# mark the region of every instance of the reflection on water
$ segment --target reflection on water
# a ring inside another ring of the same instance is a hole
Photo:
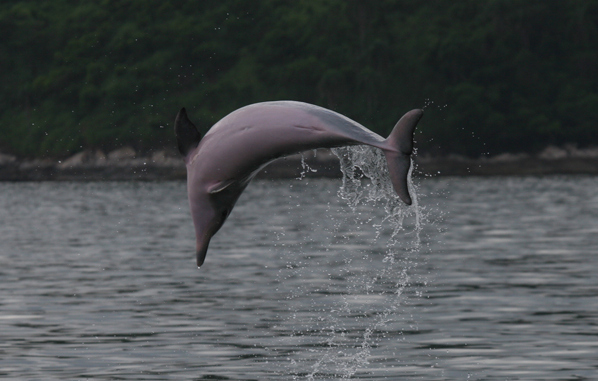
[[[544,178],[444,178],[419,180],[419,201],[427,221],[420,234],[419,251],[413,251],[415,216],[407,216],[396,255],[390,256],[387,245],[394,231],[382,223],[385,213],[370,204],[359,204],[354,211],[337,196],[340,180],[261,181],[251,184],[221,231],[215,236],[205,264],[199,272],[194,265],[194,238],[183,182],[143,183],[1,183],[0,190],[0,375],[1,379],[256,380],[412,379],[427,380],[595,380],[598,370],[595,359],[598,348],[598,278],[594,275],[598,265],[598,177],[548,177]]]

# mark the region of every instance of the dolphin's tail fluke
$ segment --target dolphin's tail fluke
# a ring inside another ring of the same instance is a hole
[[[403,202],[410,206],[412,202],[408,188],[407,180],[411,162],[410,156],[413,149],[413,134],[416,126],[423,115],[423,110],[416,109],[407,113],[399,120],[386,140],[386,144],[389,148],[383,150],[386,157],[391,181],[394,189]]]

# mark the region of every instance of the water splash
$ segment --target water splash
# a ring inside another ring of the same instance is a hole
[[[380,255],[364,252],[356,252],[349,248],[344,252],[346,273],[335,275],[351,278],[350,286],[344,290],[326,290],[330,293],[328,307],[314,306],[315,318],[309,323],[313,326],[305,329],[305,322],[298,322],[303,328],[297,330],[297,336],[302,338],[302,346],[308,345],[311,356],[303,362],[313,361],[308,372],[295,373],[295,380],[305,379],[309,381],[334,378],[350,379],[359,371],[367,368],[372,358],[372,352],[384,338],[390,326],[396,329],[397,322],[407,320],[401,314],[405,291],[410,287],[418,253],[422,245],[420,236],[426,217],[417,195],[417,187],[412,183],[410,171],[408,187],[413,201],[411,206],[406,206],[396,195],[389,176],[385,157],[380,150],[367,146],[333,148],[333,153],[338,156],[343,177],[338,196],[346,202],[351,210],[347,217],[348,221],[337,221],[337,230],[343,242],[350,241],[354,238],[343,233],[343,225],[368,224],[375,230],[375,246],[384,248]],[[377,219],[369,216],[374,207],[385,212]],[[304,297],[298,289],[293,298]],[[361,262],[361,267],[355,264]]]
[[[306,158],[304,153],[300,153],[302,170],[298,178],[296,179],[301,180],[306,177],[306,174],[310,172],[314,173],[317,172],[317,169],[311,168],[308,163],[307,164]],[[316,155],[316,150],[313,150],[313,157],[317,156]]]
[[[340,159],[340,168],[343,174],[342,185],[338,193],[339,197],[347,201],[354,212],[360,204],[368,204],[375,207],[381,205],[385,212],[385,218],[374,225],[379,237],[384,229],[391,229],[391,236],[388,243],[391,247],[404,242],[405,237],[399,237],[402,232],[410,231],[414,236],[412,249],[419,249],[421,242],[420,233],[423,227],[422,222],[424,215],[417,196],[417,189],[412,180],[413,164],[408,175],[408,186],[412,199],[412,204],[409,208],[397,197],[388,173],[386,158],[381,150],[368,146],[357,146],[353,147],[344,147],[332,149],[332,152]],[[414,217],[414,225],[408,226],[405,221],[410,217]]]

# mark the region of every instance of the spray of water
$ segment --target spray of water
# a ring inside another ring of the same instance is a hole
[[[331,151],[339,158],[341,170],[343,174],[342,185],[338,193],[341,198],[345,200],[354,211],[361,204],[379,205],[383,206],[385,213],[384,219],[375,225],[379,235],[384,228],[389,228],[393,231],[388,244],[393,247],[400,242],[404,242],[404,237],[399,238],[399,234],[407,229],[404,222],[407,217],[415,217],[415,226],[410,229],[416,238],[411,241],[418,249],[421,243],[420,234],[422,227],[422,212],[419,206],[416,189],[412,180],[412,175],[413,164],[408,177],[408,184],[413,203],[411,207],[406,207],[395,194],[388,172],[385,157],[381,150],[368,146],[357,146],[336,148]]]
[[[331,303],[332,307],[319,309],[313,322],[314,326],[298,333],[307,342],[311,336],[322,341],[310,344],[313,362],[308,372],[295,373],[295,380],[305,379],[310,381],[330,377],[349,379],[357,372],[366,368],[370,361],[372,352],[384,339],[387,327],[403,319],[401,312],[404,291],[409,288],[418,253],[422,245],[420,235],[426,217],[418,203],[417,189],[409,177],[409,188],[413,202],[411,206],[405,206],[395,193],[387,171],[386,159],[380,150],[367,146],[333,148],[333,153],[338,156],[343,177],[338,196],[347,203],[357,223],[363,223],[363,215],[375,208],[384,211],[381,218],[371,218],[364,220],[374,228],[376,246],[383,247],[384,252],[374,256],[366,253],[347,252],[345,256],[349,270],[343,275],[351,280],[348,290],[337,290],[342,296]],[[356,255],[361,255],[362,262],[367,264],[360,269],[355,268],[351,262]],[[340,232],[347,221],[338,221],[337,228]]]
[[[304,153],[301,153],[301,162],[302,170],[298,178],[296,179],[301,180],[305,177],[308,172],[317,172],[317,169],[314,169],[310,167],[306,160]],[[313,155],[315,158],[316,154],[316,150],[313,151]]]

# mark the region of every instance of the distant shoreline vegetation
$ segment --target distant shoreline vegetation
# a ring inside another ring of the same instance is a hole
[[[85,150],[109,152],[127,145],[142,154],[174,146],[172,123],[179,108],[185,106],[204,132],[224,115],[244,105],[267,100],[292,99],[316,104],[336,110],[386,137],[403,112],[424,106],[426,113],[415,135],[421,157],[446,157],[451,154],[469,158],[499,157],[502,153],[524,153],[535,157],[547,146],[585,150],[598,144],[598,0],[567,2],[535,0],[495,1],[376,1],[314,0],[302,2],[229,0],[192,2],[176,1],[150,3],[140,0],[71,1],[5,0],[0,5],[0,152],[21,158],[67,158]]]

